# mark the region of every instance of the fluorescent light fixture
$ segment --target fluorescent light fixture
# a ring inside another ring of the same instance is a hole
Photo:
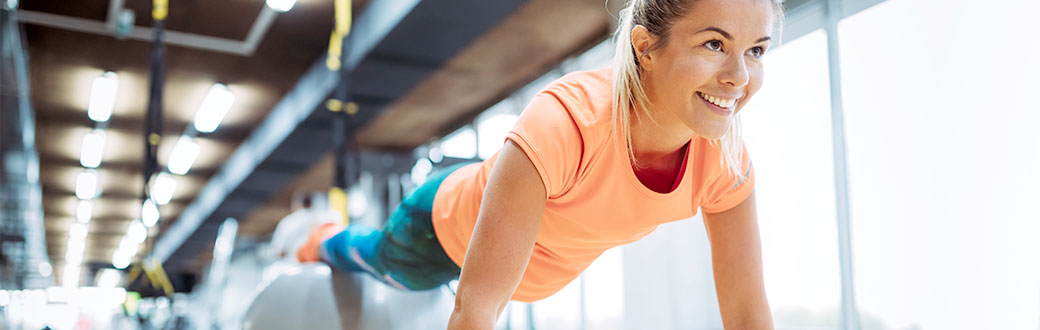
[[[147,230],[144,225],[139,220],[135,220],[129,223],[127,230],[126,237],[132,242],[139,244],[144,242],[148,235]]]
[[[189,171],[200,152],[200,148],[193,138],[181,135],[176,143],[172,151],[168,160],[168,168],[171,173],[179,175],[184,175]]]
[[[115,268],[120,269],[124,269],[129,266],[132,260],[133,256],[126,254],[122,254],[117,253],[113,257],[112,263]]]
[[[75,265],[67,264],[64,270],[62,281],[63,286],[69,288],[73,288],[78,287],[80,278],[80,270],[79,265]]]
[[[121,239],[117,248],[113,254],[112,265],[118,269],[124,269],[131,263],[133,258],[138,252],[140,245],[134,241],[127,235]]]
[[[287,12],[293,7],[297,0],[267,0],[266,2],[267,6],[278,12]]]
[[[65,260],[66,267],[73,266],[77,266],[82,262],[84,249],[85,249],[85,242],[87,234],[87,225],[80,223],[73,223],[70,225]]]
[[[160,205],[165,205],[169,203],[176,189],[176,180],[169,174],[164,172],[159,174],[154,178],[152,184],[151,182],[150,195],[151,199]]]
[[[109,120],[114,106],[118,81],[118,75],[113,72],[106,72],[101,76],[95,78],[92,84],[91,94],[88,106],[88,114],[89,118],[97,122],[105,122]]]
[[[102,288],[115,288],[119,283],[121,279],[121,274],[118,270],[109,268],[105,268],[100,271],[97,282],[97,287]]]
[[[82,146],[80,157],[80,161],[81,165],[87,168],[95,168],[99,166],[102,160],[102,155],[105,139],[104,131],[95,129],[83,137]]]
[[[77,238],[82,239],[86,237],[88,233],[88,228],[86,224],[80,223],[72,223],[69,228],[68,234],[69,232],[70,242],[72,238]]]
[[[96,171],[88,169],[80,173],[77,178],[75,193],[78,198],[82,200],[88,200],[94,198],[97,194],[98,176]]]
[[[235,101],[234,95],[228,90],[227,86],[220,84],[214,84],[209,91],[200,105],[195,115],[194,122],[194,127],[198,132],[207,133],[215,131]]]
[[[87,223],[91,220],[92,214],[92,200],[79,200],[77,206],[76,218],[78,222],[83,223]]]
[[[70,244],[67,249],[65,257],[65,263],[69,265],[78,265],[82,263],[84,249],[84,245],[76,243],[77,244]]]
[[[154,226],[160,218],[160,213],[157,206],[155,202],[150,199],[146,199],[142,205],[142,221],[145,226],[150,228]]]

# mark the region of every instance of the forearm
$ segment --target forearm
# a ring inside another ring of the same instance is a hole
[[[497,320],[497,313],[493,311],[482,311],[472,310],[468,311],[457,308],[452,311],[447,330],[493,330]]]
[[[771,312],[767,304],[757,304],[757,306],[750,306],[742,307],[738,310],[733,310],[723,313],[723,324],[725,329],[736,329],[741,330],[745,329],[754,330],[770,330],[774,329]]]
[[[534,167],[519,148],[510,141],[503,149],[491,174],[483,196],[480,209],[462,267],[456,301],[449,329],[493,329],[499,315],[518,286],[524,274],[536,240],[545,203],[545,190]]]
[[[758,228],[754,194],[751,194],[745,201],[728,211],[714,214],[705,214],[705,224],[711,246],[714,275],[720,310],[725,329],[773,329],[772,317],[765,290],[761,250],[761,242]]]

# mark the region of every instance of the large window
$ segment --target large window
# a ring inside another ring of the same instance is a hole
[[[831,123],[827,59],[827,39],[823,30],[817,30],[777,48],[765,57],[766,78],[763,86],[742,112],[745,141],[756,171],[756,190],[767,294],[774,313],[774,322],[778,328],[794,328],[833,329],[839,327],[841,290],[836,221]]]
[[[1040,305],[1040,217],[1035,206],[1040,199],[1040,149],[1038,91],[1040,42],[1035,41],[1040,2],[1010,0],[992,1],[890,0],[842,21],[839,25],[842,82],[846,117],[855,289],[863,329],[1038,329]]]

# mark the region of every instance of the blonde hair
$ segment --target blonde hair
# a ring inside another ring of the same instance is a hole
[[[643,55],[661,47],[668,42],[670,29],[673,23],[688,12],[690,3],[697,0],[632,0],[620,11],[619,24],[614,36],[616,46],[613,70],[613,119],[616,127],[621,127],[621,133],[625,135],[628,145],[632,145],[630,113],[638,117],[645,117],[653,121],[650,104],[640,78],[641,72],[639,60],[631,41],[632,32],[635,26],[643,26],[652,34],[660,38]],[[739,115],[736,115],[726,133],[718,139],[711,141],[721,149],[723,157],[720,158],[720,166],[727,167],[731,174],[739,175],[743,172],[741,159],[743,150]],[[781,26],[783,21],[783,9],[781,0],[770,0],[773,6],[777,26]],[[632,149],[628,148],[629,156],[635,166],[639,166]]]

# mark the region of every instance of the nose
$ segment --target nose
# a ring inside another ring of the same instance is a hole
[[[743,55],[728,56],[718,75],[719,82],[734,87],[743,87],[748,84],[750,78],[746,63]]]

